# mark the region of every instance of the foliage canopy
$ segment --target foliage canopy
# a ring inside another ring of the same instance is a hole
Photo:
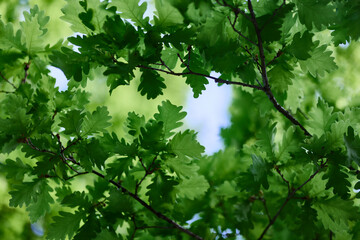
[[[24,19],[18,26],[0,19],[0,149],[3,159],[0,169],[11,186],[9,206],[25,207],[31,223],[42,221],[48,239],[228,239],[241,237],[248,239],[359,239],[360,232],[359,215],[359,179],[360,151],[359,98],[356,77],[344,72],[344,62],[350,62],[360,36],[360,2],[340,0],[211,0],[155,0],[155,17],[151,20],[144,15],[148,5],[135,0],[66,0],[62,18],[76,34],[55,44],[43,41],[52,29],[46,28],[50,18],[36,6],[24,14]],[[226,148],[210,156],[204,155],[204,148],[196,139],[196,132],[188,129],[179,130],[186,115],[181,106],[176,106],[168,100],[158,106],[158,111],[149,119],[135,112],[129,112],[124,126],[126,134],[119,134],[114,128],[107,105],[88,109],[89,94],[84,91],[88,80],[100,75],[104,75],[110,95],[117,88],[138,83],[137,91],[148,99],[156,99],[172,82],[166,78],[171,75],[184,80],[197,99],[210,81],[234,86],[235,97],[232,108],[232,126],[222,130]],[[59,91],[54,78],[49,75],[48,65],[61,69],[69,81],[67,91]],[[342,49],[339,44],[350,44]],[[220,73],[220,77],[214,77],[214,72]],[[195,221],[187,222],[195,216]]]

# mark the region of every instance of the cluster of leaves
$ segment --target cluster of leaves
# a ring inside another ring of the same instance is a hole
[[[333,239],[357,239],[360,235],[358,195],[353,189],[359,189],[360,142],[359,109],[355,107],[335,108],[318,91],[320,84],[337,68],[331,50],[342,43],[358,41],[360,33],[350,25],[360,17],[358,1],[325,0],[241,1],[234,0],[196,1],[155,0],[156,11],[153,21],[144,16],[148,4],[134,0],[114,0],[110,1],[88,0],[67,0],[62,19],[70,24],[76,35],[51,46],[41,41],[47,33],[48,17],[36,7],[25,13],[18,29],[11,24],[0,21],[0,147],[3,154],[18,153],[19,157],[1,162],[0,169],[12,185],[10,207],[25,206],[32,223],[51,215],[55,206],[61,204],[62,208],[45,226],[47,239],[143,239],[156,238],[235,239],[239,234],[247,239],[262,239],[266,236],[276,239]],[[134,112],[129,113],[126,122],[126,135],[120,136],[107,130],[111,125],[111,117],[105,106],[99,106],[93,111],[86,110],[90,95],[83,90],[90,75],[100,70],[106,78],[110,93],[118,86],[131,84],[140,73],[139,93],[151,100],[163,94],[166,74],[185,78],[195,97],[200,95],[210,80],[222,84],[231,84],[237,87],[231,127],[222,131],[227,149],[210,156],[202,156],[204,149],[196,140],[196,132],[189,130],[173,131],[181,126],[186,113],[169,101],[164,101],[150,120]],[[60,68],[70,81],[68,90],[60,92],[55,85],[55,79],[49,76],[48,65]],[[87,179],[85,188],[77,189],[74,183],[80,179]],[[221,77],[212,77],[211,71],[219,72]],[[196,215],[195,221],[187,223]]]

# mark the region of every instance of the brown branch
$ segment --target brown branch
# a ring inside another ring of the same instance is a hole
[[[0,90],[0,93],[11,94],[9,93],[13,93],[15,92],[8,91]]]
[[[140,186],[147,176],[152,174],[155,171],[150,169],[153,167],[153,166],[157,158],[157,156],[155,156],[152,161],[152,162],[148,168],[147,169],[143,162],[142,158],[139,158],[139,160],[142,166],[145,171],[145,173],[141,180],[136,184],[135,189],[135,195],[139,194],[138,193],[138,190]]]
[[[24,72],[25,70],[25,75],[23,79],[22,78],[22,83],[25,83],[27,79],[28,75],[28,71],[30,67],[31,62],[30,61],[26,63],[25,62]]]
[[[58,155],[57,154],[51,151],[46,150],[44,149],[40,149],[34,145],[30,139],[31,138],[25,138],[25,141],[24,141],[28,146],[34,150],[41,152],[50,154],[56,156],[54,155]]]
[[[167,71],[162,69],[152,67],[143,65],[139,65],[136,67],[140,68],[152,70],[161,72],[172,75],[177,76],[194,75],[201,76],[212,79],[216,82],[214,83],[222,83],[230,85],[239,85],[245,87],[247,87],[259,90],[263,90],[263,88],[255,85],[243,83],[242,82],[230,81],[219,78],[214,77],[210,75],[203,74],[194,72],[191,71],[191,72],[180,73]]]
[[[272,60],[271,60],[265,65],[268,66],[273,63],[276,59],[283,55],[283,49],[282,49],[280,50],[279,50]]]
[[[294,198],[294,196],[296,193],[298,191],[314,178],[320,171],[321,169],[325,168],[328,161],[329,160],[327,160],[319,166],[317,170],[302,184],[291,192],[288,195],[284,202],[269,223],[265,228],[262,233],[258,239],[258,240],[262,240],[266,233],[269,229],[275,222],[277,218],[290,200]]]
[[[120,189],[123,193],[128,195],[131,197],[140,204],[151,212],[157,217],[167,222],[177,229],[194,238],[199,240],[203,240],[203,238],[199,236],[187,229],[183,227],[171,219],[167,217],[161,213],[157,211],[144,201],[135,194],[130,191],[118,183],[113,180],[108,180],[104,175],[97,171],[93,170],[92,169],[91,173],[92,173],[106,180],[110,183],[117,187],[117,189]],[[46,150],[42,150],[36,147],[31,143],[30,139],[26,138],[24,143],[26,143],[35,150],[42,152],[52,153],[50,154],[56,155],[56,153]],[[68,158],[64,157],[63,161],[64,160],[68,160],[81,167],[81,164],[73,159],[72,157]],[[71,167],[71,169],[77,173],[77,174],[69,178],[77,177],[76,176],[87,174],[91,172],[89,172],[78,172]],[[60,151],[64,151],[61,145],[60,147],[59,145]],[[153,162],[155,161],[154,159]]]
[[[232,26],[232,29],[240,36],[246,40],[254,45],[258,45],[257,44],[244,35],[238,30],[237,30],[235,26],[238,16],[237,12],[235,15],[235,18],[232,24],[230,17],[229,16],[227,17],[231,26]]]
[[[15,89],[17,89],[17,87],[11,82],[0,72],[0,74],[1,78],[2,78]]]
[[[285,183],[287,184],[288,192],[289,193],[290,193],[291,189],[289,181],[285,179],[284,175],[282,174],[278,166],[276,164],[274,167],[276,171],[280,176]]]
[[[250,12],[252,22],[254,26],[258,41],[258,46],[261,65],[261,72],[264,87],[262,89],[267,95],[269,99],[277,110],[287,118],[295,125],[299,126],[303,131],[305,135],[310,136],[312,136],[298,120],[293,117],[290,112],[283,108],[277,101],[272,93],[267,74],[266,66],[264,49],[261,34],[261,30],[258,25],[251,1],[252,0],[248,0],[248,8]]]
[[[159,218],[167,222],[172,225],[179,230],[192,237],[199,240],[203,240],[204,239],[189,230],[183,227],[169,218],[162,214],[163,213],[158,212],[145,202],[141,199],[135,194],[131,192],[118,183],[112,180],[108,180],[108,181],[119,189],[124,193],[130,196],[131,197]],[[106,179],[106,177],[102,174],[92,169],[92,173],[104,179]]]
[[[264,197],[260,197],[259,200],[263,203],[266,214],[269,220],[270,223],[272,219],[267,206],[266,201]]]

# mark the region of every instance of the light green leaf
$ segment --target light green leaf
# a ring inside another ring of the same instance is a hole
[[[206,192],[209,187],[209,183],[207,181],[204,176],[195,176],[189,179],[183,179],[180,183],[180,184],[175,186],[175,190],[176,189],[179,196],[182,197],[192,200],[202,195]]]
[[[330,72],[337,69],[337,66],[334,61],[334,57],[331,56],[332,52],[330,51],[326,51],[327,47],[326,45],[321,45],[323,46],[317,47],[310,53],[311,57],[304,61],[301,60],[299,61],[301,69],[306,72],[308,72],[313,76],[315,77],[320,76],[324,76],[326,72]],[[316,47],[317,46],[319,45],[319,41],[315,42]]]
[[[28,54],[32,54],[35,52],[43,50],[44,46],[44,35],[46,34],[47,30],[43,28],[43,25],[45,25],[49,19],[49,17],[41,18],[37,16],[45,14],[43,12],[39,12],[39,10],[37,6],[34,7],[34,8],[30,10],[30,13],[25,11],[24,14],[25,21],[24,21],[20,23],[22,32],[21,39],[23,44],[26,46]],[[43,23],[41,26],[39,20],[42,20]]]
[[[110,6],[114,6],[118,9],[116,10],[121,12],[121,17],[123,18],[132,20],[138,26],[145,28],[149,25],[149,17],[143,18],[143,16],[147,8],[147,2],[143,2],[140,6],[139,4],[139,0],[114,0],[108,5]]]
[[[82,125],[82,131],[81,135],[84,136],[90,135],[99,132],[105,132],[105,128],[109,127],[112,124],[108,122],[111,118],[111,116],[109,116],[109,113],[106,107],[102,106],[104,107],[97,107],[97,108],[91,115],[88,111]]]
[[[312,109],[309,113],[309,119],[307,122],[308,125],[310,130],[312,130],[311,132],[319,137],[320,137],[328,131],[329,131],[331,126],[336,120],[338,115],[337,113],[333,113],[333,107],[329,107],[327,103],[323,100],[319,99],[317,106]]]
[[[196,175],[198,170],[199,170],[199,166],[198,166],[194,164],[188,164],[189,160],[183,157],[179,157],[177,158],[171,158],[166,160],[165,163],[165,164],[170,170],[175,172],[178,176],[182,178],[185,177],[191,177]]]
[[[179,156],[186,156],[194,158],[199,158],[204,151],[205,148],[198,143],[196,139],[196,135],[194,131],[187,130],[184,132],[179,132],[171,139],[170,144],[170,150],[174,153]]]
[[[164,123],[164,127],[165,137],[166,139],[170,137],[175,133],[171,130],[173,130],[183,125],[182,121],[181,123],[180,121],[185,118],[187,114],[186,112],[182,112],[182,107],[180,106],[173,105],[168,99],[167,101],[163,101],[161,106],[160,104],[158,107],[158,113],[155,114],[154,117],[156,120],[161,121]]]
[[[167,1],[165,0],[155,0],[155,7],[157,11],[155,13],[157,16],[154,17],[154,21],[156,26],[161,27],[167,27],[172,26],[183,23],[183,17],[180,12]]]
[[[313,207],[317,212],[318,218],[326,229],[332,230],[335,234],[340,234],[340,235],[344,232],[349,230],[349,220],[358,220],[359,216],[357,208],[353,206],[353,202],[349,200],[350,201],[345,201],[338,198],[334,197],[326,200],[319,200],[314,203]]]
[[[232,181],[226,181],[221,185],[218,188],[216,192],[217,195],[222,196],[225,198],[225,199],[234,197],[239,195],[239,194],[236,190],[236,184],[234,180]]]

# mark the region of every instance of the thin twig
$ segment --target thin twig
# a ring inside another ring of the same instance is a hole
[[[136,196],[138,194],[138,190],[140,186],[147,176],[152,174],[154,172],[154,168],[153,170],[150,169],[154,167],[153,166],[157,158],[157,156],[155,156],[152,161],[152,162],[148,168],[147,169],[143,162],[142,158],[139,158],[139,160],[142,166],[145,171],[145,173],[141,180],[136,184],[135,188],[135,192]]]
[[[161,72],[172,75],[177,76],[194,75],[201,76],[212,79],[217,83],[222,83],[230,85],[239,85],[245,87],[247,87],[259,90],[263,90],[263,88],[255,85],[243,83],[241,82],[230,81],[219,78],[214,77],[210,75],[203,74],[194,72],[186,72],[184,73],[170,72],[163,69],[156,68],[148,66],[143,65],[139,65],[136,67],[141,68],[148,69]]]
[[[288,195],[284,202],[281,206],[277,212],[266,227],[263,231],[258,240],[262,240],[266,233],[269,229],[275,222],[277,218],[280,214],[289,201],[293,198],[297,191],[298,191],[314,178],[320,171],[322,169],[325,167],[328,161],[328,160],[319,166],[319,167],[305,182],[288,194]]]
[[[280,176],[285,183],[287,184],[288,192],[289,194],[291,190],[291,189],[289,181],[285,179],[284,175],[282,174],[278,166],[274,166],[274,167],[276,171]]]
[[[66,179],[64,180],[69,180],[78,176],[87,174],[90,172],[78,172],[78,173],[72,176],[64,178]]]
[[[158,212],[145,202],[136,195],[128,190],[118,183],[112,180],[108,180],[108,182],[109,182],[115,186],[124,193],[130,196],[144,207],[150,211],[159,218],[164,220],[175,227],[176,228],[190,236],[194,238],[199,240],[203,240],[203,238],[199,236],[187,229],[178,224],[171,219],[162,214],[163,213]],[[106,177],[102,174],[92,169],[92,173],[104,179],[106,179]]]
[[[17,89],[17,87],[11,82],[0,72],[0,76],[9,84],[15,89]]]
[[[265,65],[268,66],[273,63],[276,59],[283,55],[284,51],[283,53],[283,49],[279,50],[272,60],[271,60]]]
[[[227,17],[229,21],[230,24],[235,32],[240,36],[249,42],[256,46],[257,44],[244,35],[238,30],[237,30],[235,26],[237,18],[238,18],[238,14],[235,14],[235,18],[233,23],[232,23],[230,18],[229,16]]]
[[[177,229],[194,238],[199,240],[203,240],[203,238],[199,236],[187,229],[183,227],[171,219],[167,217],[161,213],[157,211],[144,201],[135,194],[130,191],[124,187],[119,183],[115,182],[114,180],[110,180],[98,171],[92,170],[91,173],[92,173],[106,180],[110,183],[115,186],[125,194],[129,195],[132,198],[155,215],[157,217],[167,222],[173,226]],[[42,152],[47,152],[52,154],[53,155],[57,155],[56,153],[48,151],[49,150],[42,150],[36,147],[31,143],[30,139],[26,138],[25,141],[27,144],[35,150]],[[71,157],[72,158],[66,158],[65,156],[64,160],[68,160],[72,159],[71,163],[72,162],[77,165],[81,167],[82,167],[80,163],[76,161]],[[85,174],[90,173],[90,172],[77,172],[77,175],[72,176],[71,178],[81,175]]]
[[[25,138],[25,142],[28,146],[34,150],[41,152],[46,153],[53,155],[58,155],[55,153],[44,149],[40,149],[34,145],[30,139],[31,138]]]
[[[266,214],[269,220],[269,223],[272,219],[268,209],[265,198],[264,197],[260,197],[259,200],[263,203]]]
[[[27,79],[28,75],[28,71],[30,67],[31,62],[30,61],[26,63],[25,62],[24,72],[25,70],[25,75],[23,79],[22,78],[22,83],[25,83]]]
[[[173,72],[172,69],[169,68],[161,58],[160,57],[161,64],[160,65],[165,67],[171,72]]]
[[[0,93],[11,94],[9,93],[13,93],[15,92],[8,91],[0,90]]]

